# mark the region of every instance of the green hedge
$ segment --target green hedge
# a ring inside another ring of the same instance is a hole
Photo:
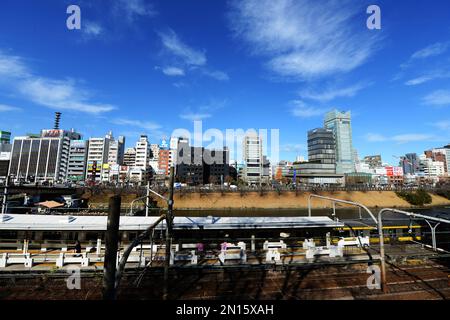
[[[412,205],[418,206],[422,206],[426,204],[431,204],[432,202],[432,198],[426,191],[422,189],[418,189],[417,191],[413,192],[396,192],[397,195]]]

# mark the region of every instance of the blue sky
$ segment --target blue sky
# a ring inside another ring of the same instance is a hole
[[[409,152],[419,152],[450,143],[450,3],[444,0],[426,1],[308,1],[304,0],[194,1],[165,1],[116,0],[80,1],[44,0],[40,1],[6,0],[0,4],[0,129],[12,131],[13,135],[21,135],[52,126],[54,110],[63,112],[61,127],[76,129],[86,137],[104,135],[107,131],[126,136],[128,145],[133,145],[139,134],[147,133],[154,144],[177,128],[193,129],[192,119],[203,119],[203,128],[280,129],[281,159],[293,160],[297,154],[307,156],[306,145],[307,130],[322,126],[324,112],[333,108],[353,111],[353,143],[360,156],[380,153],[386,162],[398,162],[394,157]],[[375,3],[381,7],[382,30],[366,29],[366,7]],[[66,7],[75,3],[81,7],[81,30],[67,30],[66,25]]]

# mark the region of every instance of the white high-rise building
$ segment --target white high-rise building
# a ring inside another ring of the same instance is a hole
[[[145,170],[148,168],[151,151],[149,141],[147,136],[145,135],[141,135],[139,141],[137,141],[135,149],[136,150],[135,167],[138,168]]]
[[[249,184],[261,184],[263,175],[263,160],[262,139],[256,133],[245,135],[243,142],[243,157],[244,165],[243,179]]]
[[[117,140],[111,140],[110,142],[108,156],[108,164],[111,165],[118,165],[116,164],[122,165],[123,163],[124,157],[125,137],[123,136],[119,136]]]
[[[444,162],[438,161],[434,161],[430,158],[427,158],[425,154],[421,154],[419,157],[419,169],[420,173],[424,176],[431,177],[436,177],[443,176],[445,173],[445,169]]]
[[[85,179],[86,167],[86,161],[88,150],[88,142],[84,140],[70,140],[70,147],[68,161],[67,174],[66,179],[74,182],[81,181]]]
[[[108,164],[110,143],[113,141],[112,133],[110,131],[105,137],[101,138],[89,138],[89,147],[87,157],[87,161],[86,180],[96,181],[100,181],[102,176],[102,170],[103,166]]]
[[[151,156],[150,159],[154,160],[158,160],[159,158],[159,154],[160,146],[157,144],[151,144],[150,147],[151,152]]]

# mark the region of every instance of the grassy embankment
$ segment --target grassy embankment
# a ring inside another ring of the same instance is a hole
[[[207,194],[193,193],[182,194],[178,192],[175,194],[174,203],[175,209],[251,209],[255,208],[268,209],[281,209],[308,208],[308,192],[284,192],[280,194],[276,192],[269,192],[262,194],[258,192],[250,192],[243,194],[239,192],[227,193],[221,194],[220,192]],[[415,207],[400,197],[394,191],[369,191],[365,192],[359,191],[349,192],[339,191],[337,192],[319,192],[320,195],[361,203],[368,207],[387,207],[408,208]],[[90,204],[93,206],[105,206],[108,202],[108,194],[95,195],[90,198]],[[450,201],[444,197],[433,194],[430,194],[432,202],[425,206],[439,206],[450,205]],[[329,202],[318,199],[313,199],[313,208],[329,207]],[[131,194],[122,197],[122,206],[128,206],[131,201],[137,197]],[[158,201],[158,207],[166,207],[161,199],[154,199]]]

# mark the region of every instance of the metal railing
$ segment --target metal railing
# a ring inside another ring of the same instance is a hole
[[[391,212],[405,215],[409,217],[426,219],[425,220],[431,228],[432,235],[433,249],[435,252],[437,248],[436,241],[435,230],[440,223],[445,223],[450,224],[450,220],[434,217],[424,215],[416,213],[413,213],[396,209],[388,208],[384,208],[379,211],[378,216],[378,225],[379,239],[380,251],[381,273],[381,286],[383,291],[386,292],[387,290],[386,270],[385,261],[385,255],[384,240],[382,218],[383,214],[387,212]],[[433,227],[428,220],[433,221],[438,223]]]
[[[379,224],[376,218],[373,214],[365,205],[355,202],[344,200],[339,199],[330,197],[322,196],[314,194],[310,194],[308,197],[308,214],[310,218],[311,216],[312,210],[311,204],[311,200],[312,198],[316,198],[324,200],[331,201],[332,203],[333,212],[333,216],[337,215],[336,214],[336,209],[335,204],[337,203],[341,203],[349,205],[355,206],[362,209],[367,212],[375,223],[375,224]]]

